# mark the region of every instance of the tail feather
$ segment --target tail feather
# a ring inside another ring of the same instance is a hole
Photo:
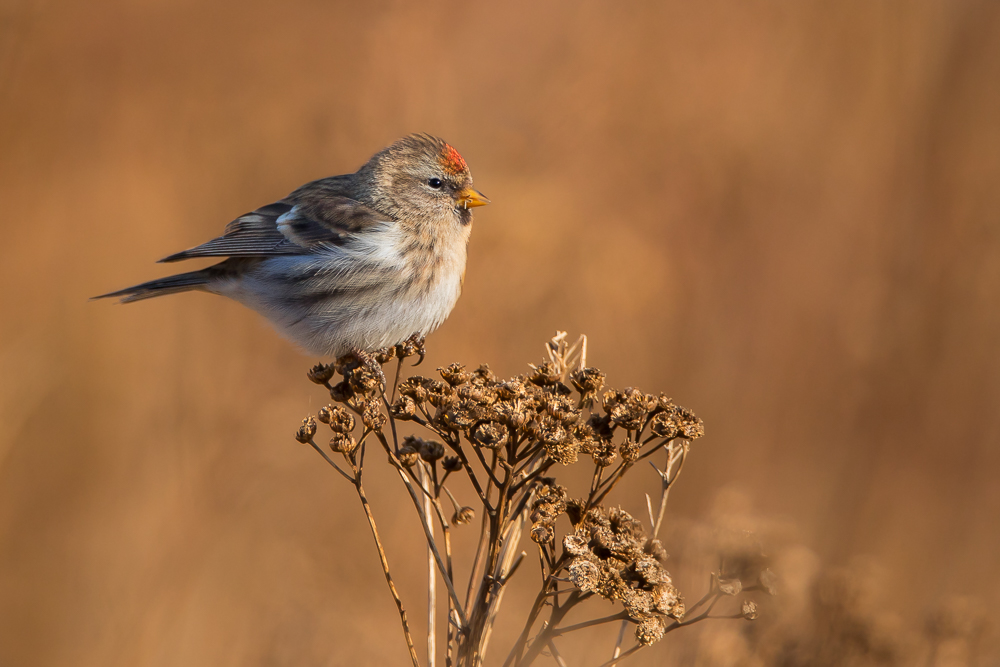
[[[175,275],[142,283],[131,287],[93,297],[91,299],[96,299],[120,297],[120,302],[125,303],[177,293],[195,290],[203,290],[211,278],[210,273],[206,270],[199,270]]]

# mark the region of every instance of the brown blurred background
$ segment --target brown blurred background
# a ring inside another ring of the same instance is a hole
[[[946,596],[969,595],[991,609],[1000,597],[1000,3],[985,1],[536,3],[105,0],[90,2],[0,0],[0,472],[0,665],[275,665],[402,664],[407,654],[352,491],[291,438],[300,419],[324,400],[303,374],[312,362],[274,334],[258,316],[224,299],[195,294],[121,307],[87,297],[168,273],[153,260],[211,238],[232,218],[317,177],[354,170],[373,152],[411,130],[438,133],[461,150],[492,206],[477,211],[464,295],[449,321],[431,339],[428,366],[488,361],[501,374],[521,373],[557,328],[590,334],[590,358],[616,384],[666,392],[704,418],[708,429],[670,502],[677,521],[705,516],[721,489],[737,488],[760,515],[796,527],[796,540],[830,567],[867,557],[880,566],[883,606],[912,628]],[[423,558],[409,556],[419,535],[389,479],[376,502],[405,600],[420,625]],[[501,627],[493,659],[504,656],[514,629]],[[663,644],[632,664],[653,664],[671,651]]]

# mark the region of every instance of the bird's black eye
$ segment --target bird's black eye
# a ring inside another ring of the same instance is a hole
[[[434,189],[438,189],[442,187],[443,184],[440,178],[431,178],[428,182],[429,186]]]

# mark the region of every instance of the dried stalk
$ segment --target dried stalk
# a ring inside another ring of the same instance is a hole
[[[385,579],[397,608],[399,614],[403,632],[413,667],[419,667],[419,662],[408,624],[405,610],[391,575],[386,555],[376,527],[375,520],[358,474],[356,478],[355,487],[364,510],[374,539]]]
[[[316,419],[305,420],[296,438],[309,444],[356,487],[370,525],[384,573],[399,614],[413,665],[418,664],[403,605],[393,582],[361,480],[366,436],[375,436],[406,488],[425,537],[428,568],[428,602],[427,662],[433,667],[437,654],[436,593],[438,577],[446,585],[448,607],[445,654],[447,667],[480,667],[484,662],[507,587],[525,559],[520,540],[525,532],[536,545],[542,576],[536,598],[504,666],[528,665],[545,652],[564,665],[554,640],[605,623],[622,622],[610,665],[659,640],[664,634],[706,618],[719,597],[717,587],[688,613],[708,604],[702,615],[685,622],[683,600],[663,568],[664,551],[657,538],[663,523],[669,492],[682,470],[692,441],[703,434],[701,421],[662,395],[657,397],[632,389],[603,391],[604,375],[587,364],[586,336],[569,345],[566,332],[560,332],[546,345],[547,362],[512,380],[500,381],[485,366],[472,372],[457,364],[439,369],[443,381],[417,376],[402,378],[403,358],[423,354],[422,341],[414,339],[371,355],[348,355],[332,365],[314,367],[309,378],[326,387],[335,403],[320,410],[318,418],[332,429],[331,449],[344,455],[355,475],[350,475],[315,443]],[[648,530],[622,510],[602,505],[636,464],[663,449],[667,460],[660,470],[660,501],[657,509],[647,494]],[[451,529],[472,521],[476,510],[481,512],[477,545],[462,600],[455,589]],[[551,475],[587,456],[593,460],[590,490],[576,500]],[[616,613],[562,626],[568,613],[598,596],[622,605]],[[479,508],[462,506],[448,484],[463,473],[474,489]],[[391,391],[387,391],[381,366],[393,358],[399,359]],[[439,440],[400,435],[399,427],[406,422]],[[622,651],[625,629],[635,625],[637,645]],[[572,529],[558,538],[556,519],[568,515]],[[447,495],[455,514],[449,522],[440,496]],[[355,415],[363,424],[361,443],[354,443]]]

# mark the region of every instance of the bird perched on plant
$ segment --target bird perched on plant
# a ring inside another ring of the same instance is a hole
[[[475,188],[466,162],[454,148],[437,137],[419,133],[401,139],[376,154],[355,173],[310,181],[283,199],[246,214],[229,223],[222,236],[191,249],[168,256],[162,262],[207,257],[228,258],[208,268],[154,280],[97,297],[121,297],[122,303],[193,290],[225,295],[264,315],[279,331],[312,354],[338,357],[349,352],[368,352],[402,342],[414,334],[425,335],[436,329],[450,314],[462,290],[473,208],[490,202]]]

